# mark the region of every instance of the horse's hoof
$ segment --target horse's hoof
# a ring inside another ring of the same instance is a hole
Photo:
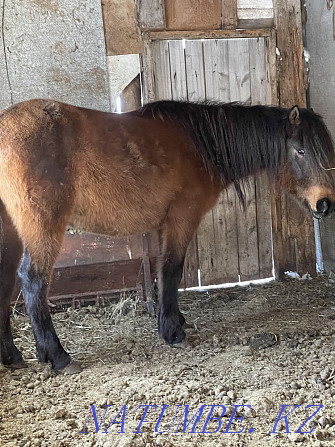
[[[21,361],[7,365],[3,365],[7,368],[10,369],[21,369],[28,368],[28,367],[27,363],[22,360]]]
[[[159,314],[159,321],[158,330],[163,339],[169,344],[172,345],[180,342],[184,339],[186,335],[182,328],[180,321],[180,315],[174,315],[166,316]]]
[[[67,375],[72,375],[77,374],[83,371],[83,369],[79,363],[75,361],[71,360],[72,361],[68,364],[62,369],[57,372]]]

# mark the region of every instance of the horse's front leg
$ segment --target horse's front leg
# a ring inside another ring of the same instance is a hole
[[[184,260],[184,255],[182,258],[170,252],[170,254],[162,260],[162,264],[160,274],[160,285],[159,283],[160,294],[159,301],[160,301],[158,326],[160,335],[170,344],[175,344],[181,342],[186,335],[182,327],[185,323],[185,319],[179,309],[178,304],[178,288],[182,275]]]
[[[18,272],[26,305],[26,309],[29,316],[36,344],[38,359],[41,362],[51,362],[53,370],[57,371],[63,369],[70,364],[71,358],[69,354],[63,348],[55,331],[47,302],[47,294],[52,268],[37,269],[35,265],[31,260],[29,251],[25,248],[23,257]],[[73,363],[74,369],[78,367]],[[73,370],[68,372],[78,372]]]
[[[191,215],[188,207],[181,201],[170,206],[168,215],[162,226],[160,234],[161,256],[158,279],[159,293],[159,310],[158,329],[161,336],[170,344],[175,344],[180,342],[184,339],[185,335],[183,328],[185,323],[185,319],[178,307],[178,289],[182,275],[185,256],[188,245],[194,234],[199,224],[201,217],[200,213]],[[185,211],[188,213],[186,216]]]
[[[12,223],[6,213],[2,205],[0,203],[0,228],[2,234],[0,236],[0,322],[0,360],[3,365],[13,368],[27,367],[23,360],[21,352],[17,349],[13,341],[10,322],[10,303],[16,283],[16,273],[22,253],[22,246]]]

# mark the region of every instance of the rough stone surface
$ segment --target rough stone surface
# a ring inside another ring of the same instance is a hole
[[[101,0],[80,1],[70,0],[0,0],[1,10],[4,26],[0,33],[1,38],[0,45],[0,108],[4,108],[13,103],[36,97],[56,99],[76,105],[104,110],[110,109],[104,36],[101,5]]]

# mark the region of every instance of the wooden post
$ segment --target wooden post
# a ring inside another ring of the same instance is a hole
[[[237,6],[237,0],[223,0],[222,3],[222,28],[225,29],[234,29],[238,28]]]
[[[316,273],[316,261],[313,222],[312,216],[303,211],[297,203],[290,197],[273,191],[272,198],[272,213],[275,271],[277,278],[284,278],[284,271],[291,270],[303,274],[307,272],[312,275]],[[306,95],[303,78],[303,49],[301,11],[300,0],[274,0],[275,24],[277,36],[277,66],[279,106],[290,108],[296,104],[302,107],[306,107]]]

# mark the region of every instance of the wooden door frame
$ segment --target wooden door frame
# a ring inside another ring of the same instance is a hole
[[[289,14],[276,14],[276,28],[257,29],[194,31],[148,31],[143,33],[144,51],[142,60],[143,84],[143,102],[150,102],[155,100],[154,91],[152,59],[150,51],[150,42],[160,40],[197,39],[247,38],[265,37],[268,47],[267,53],[271,91],[271,104],[277,106],[290,107],[297,104],[303,107],[307,104],[302,85],[302,45],[301,26],[299,29],[299,16],[292,25]],[[283,279],[285,271],[292,270],[302,274],[308,272],[312,275],[316,273],[315,264],[315,248],[313,222],[311,218],[304,216],[301,210],[296,213],[293,199],[284,194],[280,194],[272,187],[271,194],[271,209],[272,231],[273,255],[276,279]],[[289,49],[285,43],[287,30],[293,27]],[[296,0],[284,0],[288,3],[296,3]],[[295,230],[302,227],[301,235]],[[294,82],[289,83],[293,76]],[[290,103],[292,97],[294,104]],[[296,6],[290,6],[295,10]]]

